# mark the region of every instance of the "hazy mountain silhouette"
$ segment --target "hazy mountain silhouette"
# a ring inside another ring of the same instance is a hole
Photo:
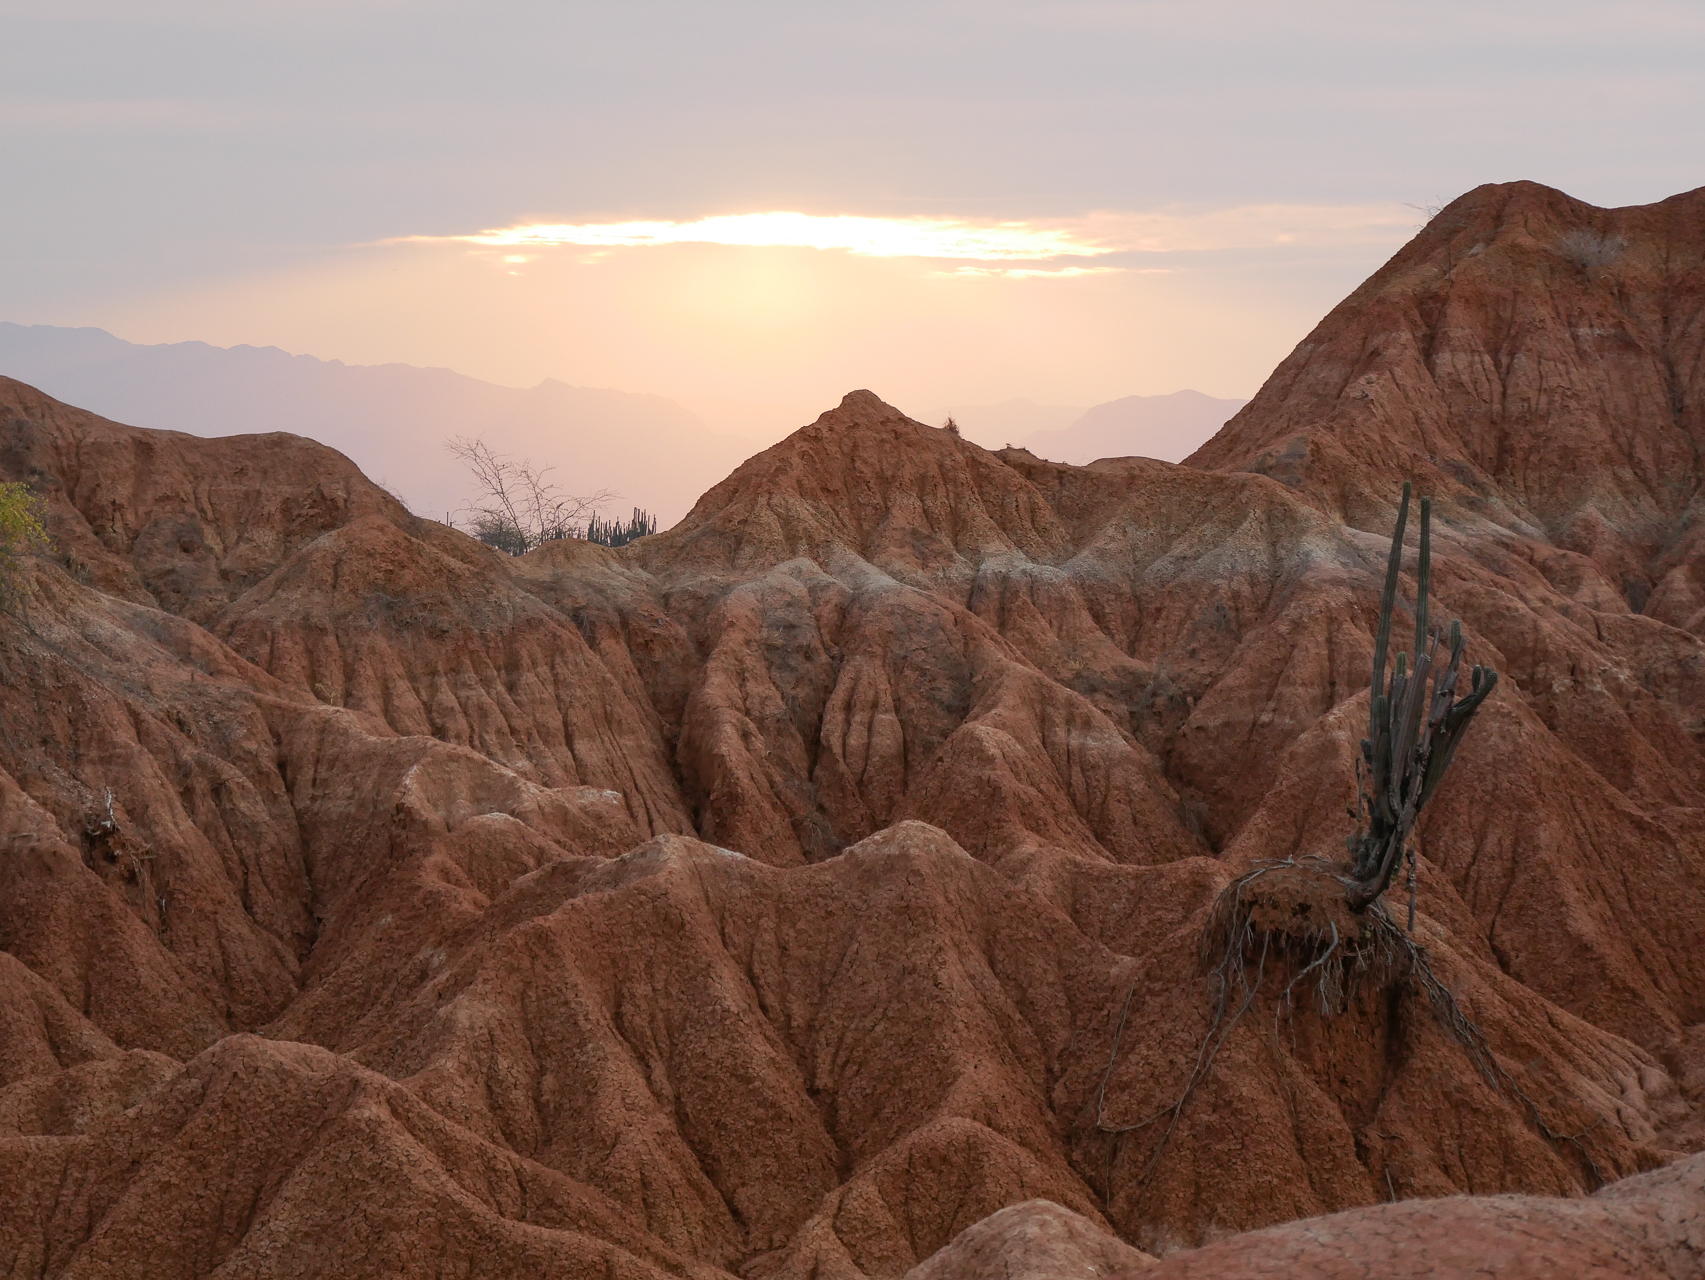
[[[1086,411],[1083,406],[1040,404],[1028,399],[1015,399],[994,405],[953,405],[919,415],[919,420],[938,426],[948,417],[953,417],[964,437],[987,448],[999,449],[1009,444],[1018,444],[1039,433],[1057,431],[1075,422]]]
[[[553,478],[571,492],[617,491],[609,513],[623,516],[632,505],[647,507],[667,527],[680,519],[702,493],[753,451],[750,441],[713,432],[694,414],[666,397],[572,386],[550,379],[528,389],[501,386],[443,369],[394,364],[364,366],[288,353],[274,347],[217,347],[199,342],[147,345],[126,342],[101,329],[0,323],[0,371],[119,422],[213,436],[288,430],[333,446],[394,491],[417,513],[440,518],[472,497],[465,471],[441,446],[452,435],[482,435],[495,449],[554,466]]]
[[[1017,445],[1049,460],[1082,465],[1103,457],[1143,456],[1178,463],[1208,440],[1247,400],[1213,398],[1189,389],[1165,395],[1129,396],[1090,407],[1039,404],[1027,399],[1016,399],[993,405],[956,405],[922,414],[919,419],[938,426],[951,415],[965,438],[992,450]]]
[[[1129,396],[1091,407],[1063,429],[1040,431],[1014,442],[1051,461],[1082,465],[1104,457],[1142,456],[1178,463],[1212,437],[1247,401],[1211,397],[1193,390],[1182,390],[1167,395]]]
[[[624,517],[631,506],[646,507],[665,529],[683,517],[697,498],[760,446],[754,439],[715,432],[694,412],[663,396],[575,386],[548,379],[527,389],[502,386],[444,369],[397,364],[352,365],[268,347],[219,347],[198,341],[149,345],[127,342],[103,330],[0,322],[0,372],[121,423],[215,436],[287,430],[337,448],[420,514],[442,519],[473,497],[466,472],[441,446],[451,435],[480,435],[497,450],[555,467],[551,477],[571,492],[616,491],[606,513]],[[949,407],[923,416],[935,423],[953,414],[967,439],[992,449],[1016,444],[1050,460],[1079,464],[1109,456],[1145,456],[1178,462],[1208,439],[1245,401],[1214,398],[1189,390],[1158,396],[1130,396],[1086,409],[1018,399],[995,405]]]

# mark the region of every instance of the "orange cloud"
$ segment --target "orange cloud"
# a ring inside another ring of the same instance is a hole
[[[684,222],[658,220],[579,224],[525,224],[454,237],[411,237],[418,240],[441,239],[498,247],[586,246],[641,247],[675,244],[710,244],[747,247],[778,247],[842,250],[863,256],[1008,261],[1094,256],[1117,251],[1057,228],[1041,227],[1020,221],[982,222],[943,218],[889,218],[846,215],[821,216],[794,212],[768,212],[706,217]]]

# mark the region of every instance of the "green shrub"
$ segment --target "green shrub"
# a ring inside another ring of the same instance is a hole
[[[0,482],[0,603],[8,607],[21,594],[24,556],[47,549],[50,543],[45,525],[45,507],[40,497],[22,482]]]

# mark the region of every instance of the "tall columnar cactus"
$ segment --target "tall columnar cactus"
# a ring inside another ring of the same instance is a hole
[[[1498,677],[1491,667],[1474,666],[1469,694],[1458,697],[1457,687],[1464,643],[1460,621],[1453,621],[1448,632],[1428,630],[1428,599],[1430,588],[1430,498],[1421,498],[1414,655],[1398,651],[1388,685],[1386,669],[1412,485],[1404,483],[1382,596],[1371,680],[1369,735],[1363,742],[1358,771],[1360,790],[1360,827],[1350,841],[1354,861],[1348,895],[1350,907],[1360,913],[1373,903],[1389,886],[1403,860],[1418,813],[1436,791],[1473,716],[1495,687]]]

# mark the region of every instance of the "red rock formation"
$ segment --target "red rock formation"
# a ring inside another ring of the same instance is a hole
[[[1251,1280],[1281,1276],[1289,1280],[1346,1280],[1375,1274],[1395,1280],[1449,1280],[1492,1274],[1510,1280],[1543,1280],[1564,1276],[1586,1280],[1692,1280],[1705,1274],[1705,1157],[1696,1156],[1667,1169],[1630,1178],[1586,1199],[1562,1200],[1528,1196],[1462,1197],[1379,1206],[1251,1233],[1183,1255],[1141,1272],[1145,1280]]]
[[[29,1274],[726,1274],[794,1280],[1128,1265],[1112,1235],[1153,1254],[1341,1209],[1365,1215],[1213,1257],[1361,1258],[1452,1223],[1454,1210],[1374,1204],[1464,1192],[1576,1197],[1701,1145],[1705,894],[1705,643],[1689,609],[1701,562],[1685,525],[1697,485],[1701,253],[1692,203],[1603,212],[1521,184],[1470,193],[1325,322],[1191,468],[1123,458],[1077,468],[981,449],[858,393],[717,485],[679,527],[617,551],[565,541],[513,561],[404,510],[332,451],[283,435],[209,441],[115,426],[0,380],[0,469],[44,494],[58,551],[30,565],[26,611],[0,617],[0,1159],[0,1261]],[[1213,897],[1252,861],[1341,851],[1384,556],[1387,498],[1408,471],[1439,492],[1434,613],[1463,618],[1473,656],[1511,677],[1476,726],[1423,830],[1418,938],[1493,1055],[1478,1065],[1411,977],[1364,982],[1334,1017],[1260,996],[1181,1105],[1216,1005],[1196,952]],[[1617,1208],[1556,1209],[1528,1200],[1534,1223],[1568,1220],[1557,1257],[1622,1258]],[[1463,1208],[1464,1240],[1506,1211]]]
[[[1495,524],[1586,559],[1550,556],[1565,595],[1590,598],[1598,611],[1630,612],[1698,628],[1697,525],[1705,410],[1697,382],[1705,355],[1705,187],[1649,206],[1601,210],[1534,183],[1479,186],[1450,204],[1405,248],[1330,314],[1278,368],[1251,404],[1188,461],[1215,469],[1246,468],[1273,476],[1360,527],[1384,516],[1395,479],[1413,477],[1463,522]]]
[[[1032,1200],[1005,1208],[964,1231],[949,1244],[905,1274],[907,1280],[1039,1280],[1048,1277],[1091,1277],[1140,1270],[1155,1262],[1151,1257],[1131,1248],[1085,1218],[1046,1200]]]

